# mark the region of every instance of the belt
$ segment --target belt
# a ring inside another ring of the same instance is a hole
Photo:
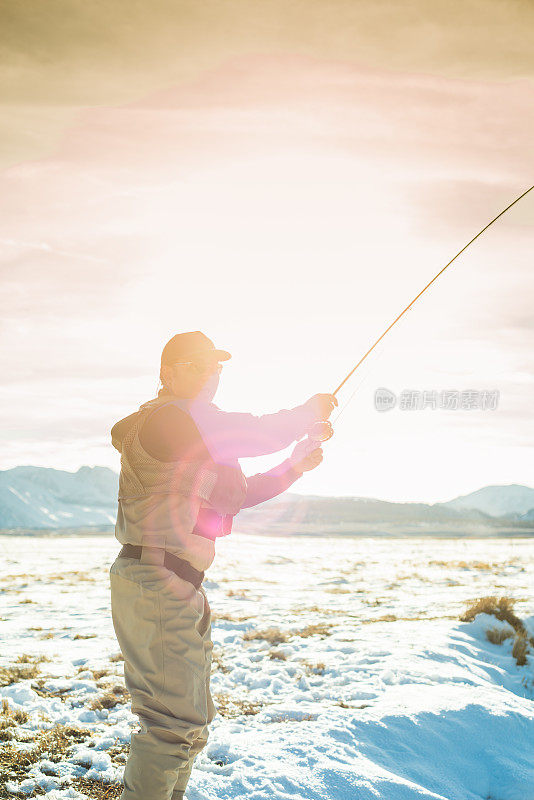
[[[204,571],[200,571],[196,569],[187,561],[165,550],[163,565],[172,571],[181,578],[193,584],[198,591],[204,577]],[[132,544],[128,543],[123,545],[118,557],[123,557],[140,559],[142,552],[142,546]]]

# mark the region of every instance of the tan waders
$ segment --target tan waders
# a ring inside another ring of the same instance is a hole
[[[120,800],[182,800],[195,757],[207,743],[208,727],[216,712],[210,693],[210,678],[212,645],[210,608],[203,586],[198,589],[165,567],[130,558],[117,557],[110,569],[111,599],[113,624],[124,659],[125,684],[130,694],[132,712],[140,717],[140,731],[132,733],[129,754],[124,773],[124,788]]]
[[[208,402],[196,406],[196,420],[204,430],[214,428],[215,449],[222,452],[219,463],[198,453],[196,449],[173,461],[161,461],[146,451],[139,435],[148,417],[165,404],[181,406],[185,402],[167,392],[141,405],[139,411],[120,421],[112,428],[112,443],[122,455],[115,536],[127,551],[120,553],[110,568],[112,617],[116,635],[124,657],[124,673],[133,713],[139,716],[141,730],[133,733],[124,778],[123,800],[182,800],[195,757],[207,743],[208,727],[216,712],[209,689],[212,646],[210,608],[198,574],[208,569],[215,557],[215,538],[230,533],[231,526],[213,527],[210,520],[236,514],[240,507],[255,505],[287,489],[299,476],[288,461],[268,473],[255,475],[247,483],[238,464],[238,453],[225,452],[234,447],[244,455],[264,455],[282,449],[305,434],[317,415],[309,404],[263,416],[224,412]],[[234,482],[221,480],[227,473],[232,473]]]

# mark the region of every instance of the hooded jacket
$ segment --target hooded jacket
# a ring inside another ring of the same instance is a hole
[[[139,410],[115,424],[111,432],[113,446],[121,453],[117,522],[114,533],[119,542],[161,547],[188,561],[197,569],[204,570],[211,566],[215,553],[214,539],[230,533],[233,516],[242,508],[258,504],[284,491],[301,475],[287,459],[272,470],[245,479],[237,458],[272,453],[284,448],[301,437],[315,420],[313,412],[307,404],[264,416],[223,411],[214,404],[200,399],[186,400],[161,390],[157,397],[140,406]]]

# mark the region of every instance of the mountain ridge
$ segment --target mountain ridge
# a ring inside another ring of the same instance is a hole
[[[487,486],[444,503],[397,502],[357,496],[337,496],[303,495],[288,492],[250,509],[244,509],[234,523],[237,528],[255,530],[297,530],[345,532],[369,532],[382,528],[408,534],[429,531],[487,531],[491,533],[501,529],[520,531],[534,529],[534,488],[517,484]],[[23,465],[0,471],[0,531],[47,530],[105,529],[114,527],[117,509],[118,474],[109,467],[84,465],[74,472],[46,467]]]

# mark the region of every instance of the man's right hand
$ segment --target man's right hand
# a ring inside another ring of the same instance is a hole
[[[314,411],[317,421],[327,420],[330,416],[334,409],[338,404],[337,398],[333,394],[327,393],[322,393],[313,395],[304,405],[309,405]]]

